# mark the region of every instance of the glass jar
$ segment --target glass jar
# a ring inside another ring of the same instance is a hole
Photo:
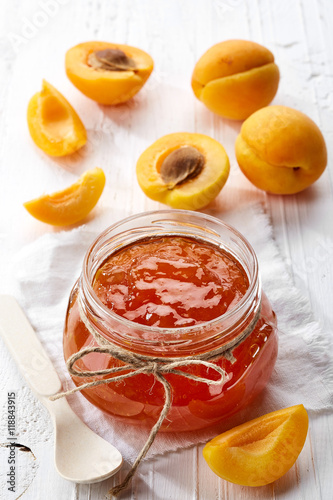
[[[181,210],[167,210],[144,213],[130,217],[108,228],[96,239],[87,252],[84,260],[82,273],[71,292],[64,329],[64,352],[65,360],[85,347],[99,345],[85,325],[89,324],[103,338],[128,351],[150,357],[176,358],[201,355],[230,344],[235,344],[232,354],[233,359],[222,356],[210,361],[222,368],[226,374],[224,382],[218,385],[210,385],[173,374],[164,374],[172,388],[172,405],[162,425],[161,431],[184,431],[201,429],[230,416],[250,403],[266,385],[270,377],[276,360],[278,347],[276,317],[267,298],[261,289],[256,255],[248,242],[238,231],[216,218],[200,213]],[[234,307],[218,318],[189,327],[161,328],[138,324],[116,314],[100,301],[92,286],[96,273],[108,256],[122,248],[140,241],[162,236],[188,237],[214,245],[229,254],[240,263],[248,276],[249,286],[245,294]],[[164,389],[152,374],[138,374],[124,380],[101,385],[82,390],[82,394],[93,404],[114,417],[129,423],[151,427],[157,420],[164,403]],[[78,360],[75,366],[81,370],[94,371],[124,365],[121,361],[114,359],[108,354],[93,352]],[[178,369],[203,377],[218,379],[218,374],[203,365],[190,365]],[[75,385],[91,381],[89,378],[72,376]],[[245,330],[251,332],[240,341]],[[255,327],[250,329],[256,319]]]

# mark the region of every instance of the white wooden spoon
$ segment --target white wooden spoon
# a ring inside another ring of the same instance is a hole
[[[78,483],[91,483],[101,481],[115,474],[122,467],[122,456],[116,448],[93,432],[78,418],[69,405],[65,397],[55,401],[50,401],[47,397],[58,392],[62,389],[61,382],[51,362],[22,310],[14,298],[3,294],[0,298],[0,333],[22,373],[39,399],[46,407],[52,416],[55,432],[55,465],[60,475],[66,479]]]

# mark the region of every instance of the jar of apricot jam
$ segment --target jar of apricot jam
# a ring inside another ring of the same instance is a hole
[[[233,414],[251,403],[269,381],[276,359],[278,347],[276,317],[267,298],[261,289],[256,255],[247,240],[235,229],[215,218],[201,213],[179,210],[165,210],[146,213],[127,218],[104,231],[89,248],[84,260],[82,273],[71,293],[64,329],[64,353],[65,359],[84,348],[98,345],[91,331],[98,332],[100,337],[129,352],[151,357],[177,359],[206,354],[229,345],[234,345],[231,356],[219,356],[210,361],[225,370],[225,380],[218,385],[212,385],[169,373],[164,375],[171,385],[172,405],[161,427],[162,431],[186,431],[204,428]],[[164,388],[152,374],[140,373],[121,381],[108,383],[81,390],[85,397],[93,404],[113,417],[129,423],[151,427],[157,420],[164,403]],[[76,362],[76,368],[85,371],[93,371],[122,366],[122,362],[105,353],[90,352]],[[198,364],[182,367],[178,369],[202,377],[218,378],[218,374],[206,366]],[[92,380],[90,378],[72,376],[74,383],[78,385]]]

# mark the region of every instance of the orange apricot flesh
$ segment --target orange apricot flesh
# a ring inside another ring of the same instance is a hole
[[[230,170],[228,157],[222,145],[217,141],[206,135],[194,133],[174,133],[161,137],[142,153],[137,162],[136,170],[138,182],[145,194],[152,199],[168,205],[174,208],[194,210],[204,207],[216,197],[226,182]],[[175,169],[185,169],[184,173],[172,170],[172,163],[173,159]],[[163,168],[167,172],[163,176]],[[172,178],[173,174],[177,177]]]
[[[73,153],[85,145],[87,138],[86,130],[78,115],[70,104],[59,91],[43,79],[42,90],[34,95],[31,99],[28,106],[27,117],[29,131],[32,138],[36,145],[46,153],[52,156],[63,156]]]
[[[263,108],[252,115],[244,122],[235,143],[236,157],[241,170],[250,181],[257,187],[273,194],[295,194],[307,188],[321,176],[327,164],[327,151],[324,138],[318,126],[305,114],[292,108],[277,105]]]
[[[236,427],[216,437],[207,443],[203,450],[204,457],[210,468],[220,477],[230,482],[246,486],[260,486],[268,484],[283,476],[294,464],[304,445],[308,429],[308,415],[303,405],[298,405],[270,413]]]
[[[194,69],[192,77],[192,88],[197,98],[205,104],[208,109],[221,116],[232,119],[243,120],[260,108],[268,105],[276,94],[279,82],[279,69],[275,63],[273,54],[266,48],[254,42],[243,40],[229,40],[217,44],[210,48],[198,61]]]
[[[48,224],[59,226],[65,226],[74,224],[84,219],[94,207],[97,203],[103,191],[105,184],[105,176],[102,168],[95,168],[84,173],[78,180],[78,181],[67,188],[49,195],[44,195],[25,203],[24,206],[29,213],[37,219]]]
[[[101,104],[108,105],[116,105],[127,101],[133,97],[143,86],[149,77],[153,69],[154,64],[151,56],[142,50],[128,45],[94,41],[82,43],[73,47],[67,51],[65,61],[66,74],[70,80],[83,94]],[[90,56],[103,51],[123,53],[130,63],[127,68],[125,66],[121,68],[110,65],[99,67],[94,66],[94,59]]]

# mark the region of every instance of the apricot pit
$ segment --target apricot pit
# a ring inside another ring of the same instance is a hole
[[[190,146],[183,146],[169,154],[162,163],[160,170],[160,174],[163,181],[167,184],[169,189],[173,189],[175,186],[185,182],[199,175],[203,168],[205,163],[204,155],[195,148]]]
[[[89,65],[96,69],[100,69],[106,71],[122,71],[135,70],[135,66],[134,61],[127,56],[122,50],[118,49],[105,49],[99,51],[93,52],[89,55],[88,60]]]
[[[148,197],[176,208],[192,210],[202,208],[215,198],[225,184],[229,174],[229,159],[222,145],[214,139],[205,135],[193,133],[173,133],[159,139],[143,152],[138,160],[136,169],[139,185]]]
[[[115,105],[125,102],[130,99],[140,90],[147,80],[152,72],[154,63],[150,55],[140,49],[122,44],[116,44],[104,42],[86,42],[73,47],[67,51],[65,63],[67,76],[70,80],[83,94],[101,104],[108,105]]]

